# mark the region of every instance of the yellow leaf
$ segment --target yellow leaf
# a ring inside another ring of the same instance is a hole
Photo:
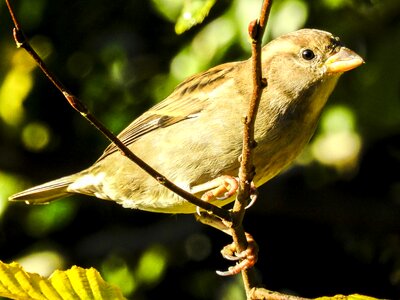
[[[34,273],[28,273],[17,263],[6,264],[0,261],[0,297],[6,297],[11,299],[26,300],[72,300],[77,299],[98,300],[113,299],[117,300],[124,299],[120,290],[116,287],[105,282],[100,275],[98,271],[93,268],[85,269],[75,266],[68,270],[64,271],[55,271],[48,279]]]
[[[330,297],[326,296],[313,299],[315,300],[379,300],[378,298],[357,294],[352,294],[350,295],[337,295]]]

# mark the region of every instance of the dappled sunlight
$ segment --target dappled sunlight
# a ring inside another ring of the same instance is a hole
[[[225,17],[220,17],[206,26],[196,36],[193,40],[192,45],[193,53],[200,62],[204,62],[207,66],[210,62],[210,60],[214,59],[217,55],[221,55],[221,49],[223,53],[223,49],[227,49],[229,45],[233,42],[236,33],[234,29],[233,21],[229,18]]]
[[[305,1],[301,0],[284,0],[286,1],[276,2],[277,5],[272,8],[270,21],[269,26],[272,38],[274,38],[289,32],[294,31],[303,27],[306,22],[308,18],[308,5]]]
[[[250,40],[248,35],[248,31],[247,29],[250,21],[255,20],[258,16],[258,12],[260,8],[260,1],[256,0],[246,0],[248,1],[235,0],[232,5],[232,11],[233,9],[232,18],[234,23],[236,27],[237,33],[238,36],[236,38],[240,44],[243,49],[249,54],[251,49],[249,44]]]
[[[162,247],[154,244],[144,251],[138,261],[136,266],[134,267],[129,266],[127,261],[121,256],[114,254],[104,261],[101,268],[101,272],[107,282],[117,285],[125,296],[134,294],[137,289],[141,287],[150,288],[152,287],[162,280],[167,264],[167,251]]]
[[[353,171],[357,168],[362,147],[362,140],[360,135],[356,130],[356,123],[355,116],[352,110],[347,107],[340,105],[329,107],[321,118],[321,130],[310,145],[311,153],[314,159],[320,163],[334,168],[340,172],[344,173]]]
[[[196,36],[191,44],[186,47],[174,57],[171,63],[171,73],[177,81],[180,81],[191,75],[207,69],[211,64],[217,53],[221,54],[221,50],[227,48],[232,42],[235,36],[235,33],[233,25],[229,19],[225,17],[221,17],[204,27]]]

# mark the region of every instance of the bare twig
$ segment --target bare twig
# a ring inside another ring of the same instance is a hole
[[[280,293],[272,291],[267,290],[262,288],[253,288],[248,295],[248,299],[251,300],[310,300],[312,299],[295,296]]]
[[[14,13],[14,11],[9,0],[5,0],[14,25],[13,33],[14,39],[18,48],[23,48],[35,61],[41,70],[58,90],[60,91],[72,107],[77,111],[119,149],[122,154],[135,163],[161,184],[188,201],[189,202],[225,220],[230,221],[231,217],[228,211],[227,211],[209,203],[199,199],[190,193],[177,186],[138,157],[96,118],[94,116],[81,101],[68,90],[47,67],[41,58],[31,46],[23,33],[19,22]]]
[[[265,30],[270,10],[272,4],[272,0],[264,0],[262,6],[259,20],[252,21],[249,26],[249,34],[252,40],[253,93],[250,101],[248,113],[243,119],[244,124],[243,139],[243,146],[241,158],[241,164],[239,172],[239,192],[232,211],[233,220],[232,235],[234,241],[239,252],[244,251],[247,247],[246,235],[242,225],[242,221],[244,217],[245,209],[248,200],[250,196],[251,183],[254,176],[254,170],[252,150],[256,147],[256,143],[254,139],[254,126],[263,88],[265,88],[267,83],[262,77],[261,62],[261,48],[263,35]],[[247,294],[249,298],[251,288],[255,287],[257,283],[253,269],[247,269],[241,272]]]

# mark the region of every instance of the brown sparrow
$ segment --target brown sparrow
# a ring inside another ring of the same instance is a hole
[[[218,206],[224,205],[234,200],[235,183],[231,180],[238,174],[239,163],[238,158],[241,154],[243,124],[241,120],[247,111],[252,91],[251,61],[247,60],[219,65],[185,80],[165,99],[138,117],[125,129],[118,136],[135,154],[178,186],[198,196],[219,185],[230,185],[225,188],[226,196],[221,199],[207,195],[207,200]],[[255,139],[257,143],[254,154],[255,173],[254,186],[260,186],[275,176],[289,165],[299,154],[314,133],[322,109],[342,73],[359,66],[364,62],[361,57],[341,44],[331,33],[313,29],[303,29],[282,36],[268,43],[262,50],[262,70],[268,86],[263,90],[255,126]],[[92,166],[80,172],[34,187],[11,196],[9,200],[22,200],[31,204],[46,203],[55,199],[78,193],[114,201],[125,207],[164,213],[192,213],[196,211],[196,207],[159,184],[155,180],[124,156],[111,144]]]

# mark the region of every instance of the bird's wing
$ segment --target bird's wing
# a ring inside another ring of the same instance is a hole
[[[207,105],[207,101],[211,100],[210,93],[220,86],[224,84],[226,75],[230,73],[237,63],[235,62],[217,66],[202,73],[192,76],[188,78],[177,86],[170,96],[144,113],[136,119],[117,136],[124,144],[128,146],[142,136],[154,130],[172,125],[176,123],[187,119],[196,118]],[[110,144],[105,150],[102,155],[98,160],[100,160],[118,150],[115,144]]]

